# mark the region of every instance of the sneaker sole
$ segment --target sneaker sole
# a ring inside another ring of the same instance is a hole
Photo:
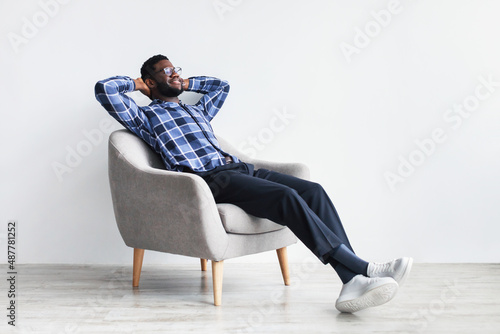
[[[381,305],[386,303],[395,297],[398,290],[398,283],[388,283],[368,291],[361,296],[355,299],[341,302],[336,304],[336,308],[343,313],[353,313],[367,308]]]
[[[409,260],[402,277],[398,280],[399,287],[400,286],[402,286],[409,275],[410,272],[412,267],[413,262],[413,258],[409,258]]]

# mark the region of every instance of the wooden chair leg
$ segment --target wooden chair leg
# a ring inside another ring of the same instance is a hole
[[[284,248],[276,249],[280,266],[284,282],[286,286],[290,285],[290,275],[288,263],[287,248],[283,247]]]
[[[133,270],[133,287],[138,287],[141,273],[144,254],[144,249],[142,249],[134,248]]]
[[[214,301],[214,305],[216,306],[220,306],[221,304],[222,291],[223,275],[223,261],[211,261],[212,265],[212,277],[213,283]]]
[[[200,259],[201,265],[201,271],[205,271],[207,270],[207,266],[208,260],[206,259]]]

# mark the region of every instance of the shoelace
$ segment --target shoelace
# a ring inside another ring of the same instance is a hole
[[[383,263],[376,263],[373,272],[373,274],[378,275],[376,274],[386,273],[392,271],[395,264],[395,262],[391,261],[393,262]]]

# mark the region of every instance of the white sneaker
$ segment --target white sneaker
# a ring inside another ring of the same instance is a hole
[[[398,284],[394,279],[387,277],[382,277],[370,278],[363,275],[357,275],[347,283],[343,285],[340,295],[336,302],[336,307],[340,312],[349,313],[353,313],[369,307],[381,305],[391,300],[396,294],[398,290]]]
[[[412,257],[404,257],[385,263],[369,263],[367,273],[369,277],[391,277],[398,282],[401,287],[410,273],[413,261]]]

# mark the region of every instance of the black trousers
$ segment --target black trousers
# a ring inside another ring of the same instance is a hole
[[[330,258],[330,254],[342,244],[352,249],[337,212],[333,204],[320,184],[288,175],[265,169],[254,170],[254,165],[241,162],[221,166],[207,172],[193,173],[202,177],[208,184],[217,203],[230,203],[238,206],[248,213],[257,217],[267,218],[277,223],[288,227],[324,264],[329,263],[334,265],[335,261]]]

